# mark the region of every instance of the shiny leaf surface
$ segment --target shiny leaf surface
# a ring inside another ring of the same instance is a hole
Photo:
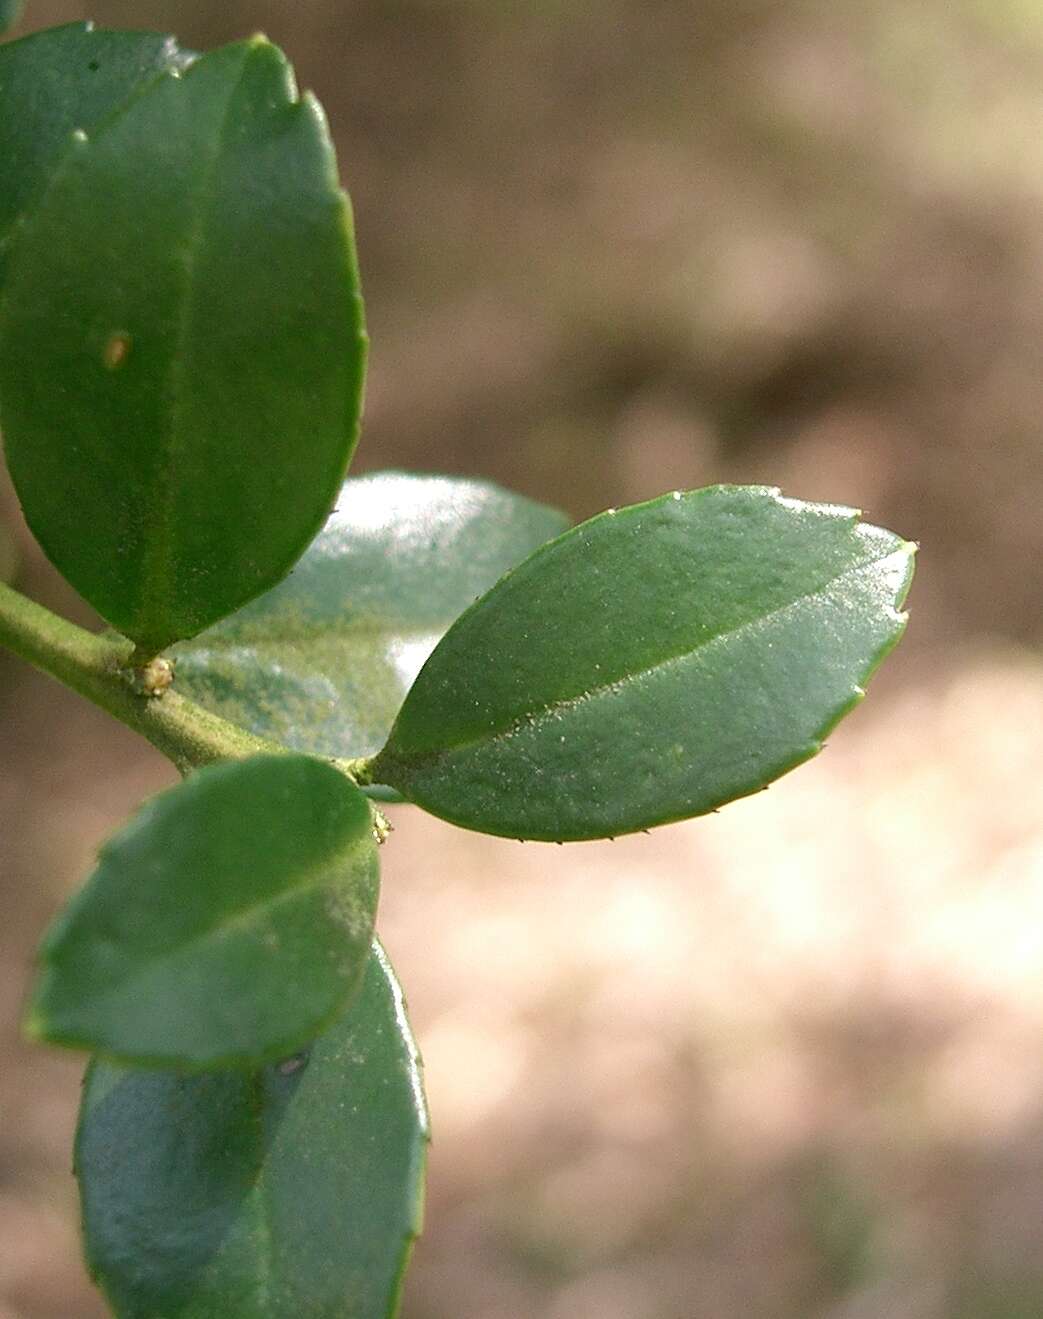
[[[29,524],[56,566],[113,626],[151,653],[200,631],[276,583],[305,549],[329,514],[356,437],[365,348],[348,205],[336,182],[333,154],[323,115],[311,97],[298,98],[290,69],[276,48],[257,38],[200,57],[183,72],[164,73],[92,132],[79,132],[13,232],[0,317],[0,415],[8,461]]]
[[[428,654],[454,619],[506,572],[569,525],[563,514],[483,482],[391,472],[350,479],[343,486],[336,510],[290,576],[274,590],[195,639],[176,648],[178,690],[228,719],[299,750],[339,757],[369,756],[382,745],[407,692]]]
[[[295,755],[255,757],[202,769],[178,786],[154,798],[101,852],[97,870],[52,926],[41,949],[41,972],[26,1027],[38,1038],[144,1064],[196,1067],[253,1063],[284,1055],[305,1044],[343,1008],[358,987],[368,953],[378,892],[378,866],[369,803],[350,781],[326,763]]]
[[[862,686],[905,627],[899,610],[912,575],[912,546],[886,531],[859,523],[853,510],[794,501],[764,487],[714,487],[600,515],[540,550],[464,615],[442,640],[410,692],[386,747],[370,767],[374,776],[432,812],[465,827],[521,838],[565,840],[610,836],[704,813],[759,788],[820,750],[821,739],[862,696]]]
[[[94,1063],[88,1071],[76,1148],[88,1265],[120,1317],[160,1319],[288,1319],[377,1319],[395,1314],[401,1275],[421,1224],[427,1121],[417,1054],[398,987],[383,951],[374,943],[361,994],[344,1016],[304,1053],[256,1073],[225,1071],[190,1077]]]

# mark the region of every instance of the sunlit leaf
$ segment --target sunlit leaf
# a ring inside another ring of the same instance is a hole
[[[428,654],[449,625],[504,573],[569,525],[563,514],[485,482],[391,472],[354,478],[343,485],[336,510],[289,577],[268,594],[176,650],[178,690],[228,719],[296,749],[343,758],[370,755],[382,745],[407,692]]]
[[[790,500],[764,487],[714,487],[600,515],[540,550],[467,612],[445,636],[410,691],[386,747],[369,767],[373,776],[434,813],[471,829],[524,838],[564,840],[610,836],[704,813],[761,787],[818,751],[825,734],[861,698],[863,685],[905,627],[900,608],[911,577],[913,547],[889,532],[859,523],[853,510]]]

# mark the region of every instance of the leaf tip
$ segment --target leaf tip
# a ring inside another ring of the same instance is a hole
[[[318,131],[324,139],[330,138],[330,130],[328,118],[321,103],[311,90],[306,90],[296,98],[295,105],[298,110],[311,124],[313,130]],[[344,191],[338,187],[338,177],[335,169],[331,167],[331,184],[339,191]],[[354,219],[349,203],[348,212],[352,227],[351,231],[354,235]]]

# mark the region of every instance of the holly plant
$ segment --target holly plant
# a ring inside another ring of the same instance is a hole
[[[366,345],[350,214],[322,113],[273,44],[258,36],[200,56],[165,36],[75,23],[0,46],[0,413],[7,463],[28,524],[50,560],[109,626],[90,634],[0,584],[0,642],[140,732],[177,766],[183,781],[149,801],[100,851],[96,867],[44,937],[24,1021],[31,1038],[90,1053],[75,1148],[87,1265],[116,1315],[136,1319],[367,1319],[395,1314],[405,1264],[420,1221],[428,1124],[418,1056],[395,975],[374,933],[386,804],[406,800],[460,827],[521,840],[601,839],[703,814],[759,789],[814,754],[902,632],[913,546],[843,507],[801,502],[759,485],[680,491],[570,527],[564,515],[481,481],[387,473],[344,480],[359,428]]]

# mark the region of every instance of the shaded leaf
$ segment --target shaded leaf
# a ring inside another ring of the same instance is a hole
[[[291,71],[280,53],[261,37],[200,57],[185,72],[162,75],[92,133],[76,135],[48,186],[18,224],[11,246],[0,323],[0,414],[9,465],[30,526],[57,567],[112,625],[150,652],[196,633],[275,584],[311,541],[331,508],[356,437],[364,359],[364,338],[348,205],[337,185],[332,148],[321,112],[311,97],[297,98]]]
[[[406,694],[428,654],[454,619],[508,570],[569,525],[563,514],[485,482],[391,472],[350,479],[343,485],[336,510],[289,577],[268,594],[176,650],[178,690],[226,718],[295,749],[339,757],[369,756],[382,745]]]
[[[254,1074],[226,1071],[190,1077],[94,1063],[88,1071],[76,1148],[88,1264],[119,1316],[188,1319],[286,1319],[374,1319],[395,1314],[402,1272],[421,1223],[427,1123],[418,1058],[398,986],[383,951],[375,942],[361,992],[347,1014],[315,1041],[310,1051]]]
[[[371,938],[378,888],[378,866],[369,803],[345,776],[324,762],[301,756],[260,756],[204,768],[152,801],[101,852],[97,870],[52,926],[41,948],[41,974],[31,1002],[26,1029],[35,1037],[139,1063],[193,1067],[258,1062],[283,1055],[304,1044],[343,1008],[359,985]]]
[[[539,551],[463,616],[442,640],[410,692],[386,747],[369,767],[373,776],[427,809],[465,827],[516,837],[563,840],[611,836],[703,813],[763,786],[819,750],[822,738],[862,695],[862,685],[901,634],[905,617],[898,613],[911,577],[913,546],[878,528],[862,525],[853,510],[794,501],[764,487],[712,487],[597,516]]]
[[[115,32],[97,28],[91,23],[76,23],[33,34],[0,47],[0,285],[2,289],[8,249],[14,227],[34,200],[39,198],[73,144],[73,130],[92,132],[143,87],[167,70],[186,67],[195,56],[180,50],[172,37],[150,32]]]

